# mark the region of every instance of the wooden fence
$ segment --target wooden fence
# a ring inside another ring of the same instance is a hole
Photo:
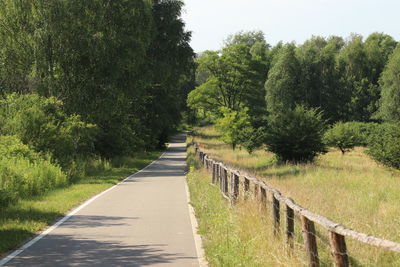
[[[333,260],[334,266],[341,267],[349,266],[349,258],[346,246],[346,238],[348,238],[370,245],[400,253],[400,243],[395,242],[367,235],[350,229],[323,216],[317,214],[296,204],[293,200],[284,196],[280,192],[257,179],[243,174],[236,170],[230,169],[221,162],[217,162],[200,150],[198,146],[194,143],[196,156],[203,165],[210,173],[212,177],[212,183],[218,186],[225,198],[234,203],[240,198],[245,198],[252,194],[264,205],[270,205],[272,218],[273,231],[275,235],[280,234],[281,222],[281,216],[285,216],[285,239],[288,247],[293,247],[294,239],[295,214],[299,216],[301,224],[302,233],[309,266],[315,267],[320,266],[315,226],[317,224],[327,231],[329,235],[329,244]],[[281,214],[281,204],[283,209],[285,214]]]

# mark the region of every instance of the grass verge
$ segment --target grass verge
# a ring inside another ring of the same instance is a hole
[[[187,176],[191,197],[191,203],[194,207],[199,224],[199,232],[202,236],[205,255],[211,266],[237,267],[262,266],[302,266],[301,257],[292,256],[288,255],[284,245],[272,236],[271,226],[265,212],[261,211],[259,206],[255,200],[251,198],[245,201],[241,201],[236,206],[231,206],[226,199],[222,197],[218,188],[210,184],[210,176],[204,169],[200,169],[198,163],[193,157],[193,148],[188,149],[188,160],[189,172]]]
[[[96,162],[88,175],[76,183],[68,187],[54,190],[38,197],[32,197],[27,199],[21,200],[16,204],[0,210],[0,256],[4,256],[9,251],[15,249],[19,246],[26,240],[53,223],[59,218],[78,205],[93,196],[118,183],[129,175],[138,171],[160,156],[162,152],[151,152],[141,153],[131,158],[122,158],[116,159],[110,162]]]

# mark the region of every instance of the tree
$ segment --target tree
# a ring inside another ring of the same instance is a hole
[[[2,42],[2,57],[11,62],[10,54],[13,58],[13,64],[2,65],[2,71],[6,86],[10,84],[9,80],[17,80],[17,85],[24,89],[8,88],[12,91],[35,92],[45,96],[53,96],[63,100],[65,110],[70,114],[79,113],[83,120],[97,125],[100,130],[96,145],[97,150],[104,156],[130,153],[137,149],[143,148],[143,140],[139,137],[143,131],[132,106],[140,102],[143,82],[141,70],[146,62],[146,53],[153,34],[151,7],[148,1],[115,1],[97,0],[79,1],[75,0],[61,1],[17,1],[5,0],[1,2],[0,20],[2,24],[0,38],[7,41]],[[22,66],[14,70],[14,66]]]
[[[396,43],[390,36],[373,32],[364,43],[361,35],[352,35],[351,37],[339,54],[338,60],[342,78],[343,88],[351,98],[348,102],[348,111],[349,115],[347,120],[370,121],[378,109],[378,101],[380,97],[380,90],[378,80],[384,66]]]
[[[346,117],[341,119],[346,121],[351,120],[358,120],[365,121],[369,119],[371,115],[367,111],[367,104],[365,100],[367,100],[369,94],[370,82],[367,78],[367,65],[368,63],[366,54],[364,49],[364,45],[362,36],[352,34],[341,51],[338,56],[338,69],[340,73],[342,90],[342,96],[344,96],[343,103],[346,107],[347,111]]]
[[[232,35],[229,35],[224,42],[225,47],[241,44],[247,45],[248,47],[252,47],[257,43],[265,43],[267,49],[270,45],[266,44],[265,35],[262,31],[241,31],[237,33]]]
[[[300,68],[301,72],[300,79],[304,94],[304,101],[308,106],[313,107],[319,107],[323,106],[325,101],[324,93],[324,83],[325,77],[323,77],[325,73],[324,71],[326,67],[322,53],[327,44],[326,40],[321,37],[313,37],[309,40],[308,40],[301,46],[297,50],[297,56],[299,60]]]
[[[199,67],[207,70],[210,74],[207,81],[190,93],[189,97],[191,107],[198,109],[204,109],[204,99],[211,100],[208,104],[216,105],[212,110],[218,110],[221,106],[233,110],[238,110],[243,107],[249,107],[249,114],[255,114],[264,104],[258,96],[263,96],[263,91],[260,85],[260,80],[265,79],[257,71],[257,63],[252,58],[249,47],[243,44],[239,44],[226,47],[220,52],[214,51],[207,51],[204,56],[198,59]],[[208,93],[210,95],[203,97],[198,97],[200,94]],[[201,100],[199,103],[194,100]]]
[[[184,30],[185,25],[181,17],[183,2],[176,0],[172,1],[168,0],[158,0],[153,3],[152,11],[155,28],[155,35],[147,52],[146,64],[143,70],[146,74],[147,78],[142,97],[144,101],[143,105],[144,109],[138,114],[144,114],[141,116],[141,123],[149,129],[148,133],[153,141],[148,144],[156,143],[157,147],[162,148],[168,140],[170,134],[180,121],[181,117],[181,112],[186,109],[186,99],[189,92],[192,88],[186,88],[186,86],[194,85],[194,53],[189,44],[191,33]]]
[[[33,58],[34,50],[32,35],[34,28],[32,24],[32,15],[31,13],[32,5],[30,1],[22,1],[2,0],[0,3],[0,86],[0,93],[3,95],[12,92],[22,92],[20,93],[32,92],[36,81],[31,75],[34,62]]]
[[[177,0],[148,1],[144,0],[126,1],[90,0],[86,1],[68,0],[41,1],[37,0],[25,1],[1,0],[0,5],[0,62],[5,63],[0,65],[0,89],[2,93],[15,92],[34,92],[44,96],[53,96],[64,101],[63,108],[70,114],[79,114],[84,121],[96,124],[100,130],[96,143],[96,150],[106,157],[130,153],[139,150],[163,145],[168,135],[181,118],[181,111],[186,109],[186,97],[193,84],[193,52],[189,45],[190,33],[184,30],[184,24],[180,16],[183,3]]]
[[[187,101],[189,107],[193,109],[203,113],[203,114],[208,113],[212,113],[209,115],[218,114],[219,112],[219,108],[224,105],[219,101],[219,92],[216,81],[212,79],[210,79],[204,83],[199,86],[194,90],[189,93]]]
[[[265,84],[266,96],[266,106],[269,113],[274,114],[283,112],[289,109],[293,109],[296,105],[301,103],[301,93],[299,83],[300,66],[295,54],[295,48],[294,44],[287,44],[280,52],[275,64],[273,65],[268,74],[268,78]]]
[[[398,122],[400,121],[400,45],[397,46],[393,53],[390,57],[388,62],[382,74],[380,82],[381,88],[382,88],[380,104],[380,108],[379,110],[381,118],[385,120],[385,121]]]
[[[246,108],[242,109],[239,111],[232,110],[225,107],[221,107],[221,113],[224,115],[216,121],[216,126],[221,130],[222,134],[222,140],[226,143],[231,145],[234,151],[236,147],[239,142],[240,142],[241,138],[242,131],[246,128],[250,126],[250,119],[247,113],[248,109]]]
[[[395,48],[396,48],[397,42],[389,35],[382,33],[375,32],[369,35],[364,44],[365,51],[368,61],[368,77],[372,84],[378,84],[381,74],[384,68],[387,63],[389,57],[392,53]]]

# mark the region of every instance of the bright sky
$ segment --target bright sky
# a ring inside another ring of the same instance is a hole
[[[187,30],[192,31],[192,40],[191,44],[196,53],[206,50],[217,50],[221,48],[222,42],[228,35],[243,30],[260,30],[265,33],[267,42],[273,45],[280,41],[302,43],[313,35],[318,35],[326,37],[333,35],[347,37],[352,33],[358,33],[365,37],[376,31],[389,34],[399,41],[400,37],[400,0],[184,0],[185,4],[183,18],[186,23]]]

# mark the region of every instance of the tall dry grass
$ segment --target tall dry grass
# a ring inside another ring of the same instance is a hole
[[[315,163],[305,164],[280,164],[275,160],[274,155],[263,150],[256,151],[250,156],[244,149],[232,151],[229,145],[225,145],[218,139],[219,133],[214,127],[205,127],[196,130],[200,134],[193,139],[200,144],[202,150],[212,157],[238,169],[261,179],[287,196],[292,198],[299,204],[346,226],[367,234],[395,241],[400,242],[400,211],[398,207],[400,200],[400,172],[378,165],[364,153],[364,148],[357,148],[353,151],[344,155],[338,151],[332,150],[328,153],[319,157]],[[349,252],[353,266],[400,266],[400,255],[348,240]],[[326,262],[329,262],[329,245],[322,240],[328,240],[325,229],[319,229],[321,250],[321,258],[326,258]]]

